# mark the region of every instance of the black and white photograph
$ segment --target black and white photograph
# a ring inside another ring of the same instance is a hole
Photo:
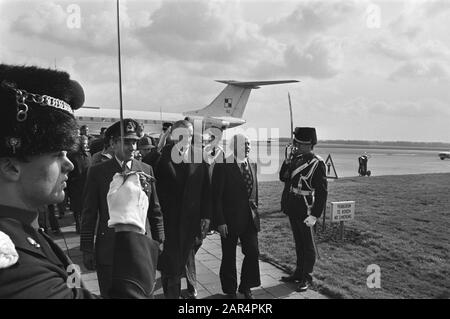
[[[250,315],[255,317],[276,315],[284,305],[297,307],[312,299],[450,299],[450,39],[449,34],[450,0],[0,0],[0,299],[150,299],[158,307],[164,299],[179,300],[165,306],[169,314],[208,317]]]

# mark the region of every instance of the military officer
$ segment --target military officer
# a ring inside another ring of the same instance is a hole
[[[74,266],[67,256],[37,224],[38,208],[50,204],[64,201],[68,173],[75,168],[67,157],[67,152],[71,150],[77,138],[77,124],[72,111],[84,104],[84,93],[82,87],[64,72],[34,67],[15,66],[0,64],[0,286],[0,298],[98,298],[85,289],[81,280],[72,280]],[[114,277],[110,296],[122,298],[148,298],[152,294],[156,274],[151,271],[151,261],[157,249],[144,233],[147,201],[140,186],[138,177],[134,174],[125,181],[123,175],[116,174],[108,203],[114,208],[109,223],[116,233],[114,252]]]
[[[296,127],[294,133],[293,145],[291,153],[282,165],[280,172],[280,180],[285,182],[285,187],[282,202],[282,208],[289,218],[294,237],[297,257],[296,268],[293,274],[289,276],[280,278],[284,282],[299,282],[297,289],[299,291],[306,291],[312,282],[312,273],[316,258],[312,228],[321,215],[327,200],[327,185],[325,165],[323,159],[313,153],[313,149],[317,142],[316,129],[311,127]]]
[[[124,168],[129,171],[143,172],[149,176],[153,176],[153,171],[150,166],[132,158],[139,138],[137,134],[138,122],[132,119],[123,119],[124,136],[122,144],[120,130],[120,120],[108,128],[105,135],[110,136],[114,155],[112,159],[90,167],[88,171],[83,194],[83,204],[80,243],[80,248],[83,252],[83,258],[86,268],[92,270],[96,268],[101,296],[107,297],[112,281],[114,244],[115,232],[108,226],[109,214],[109,208],[107,204],[107,195],[114,175],[121,172]],[[153,180],[145,191],[149,201],[148,210],[148,220],[146,224],[146,231],[148,236],[158,242],[157,247],[164,241],[164,228],[162,215],[154,181]]]

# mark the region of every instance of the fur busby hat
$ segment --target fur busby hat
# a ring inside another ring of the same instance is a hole
[[[139,140],[140,138],[136,132],[138,128],[139,123],[136,121],[132,119],[127,118],[123,120],[124,138],[126,139],[130,139]],[[106,130],[105,135],[109,136],[112,138],[116,138],[121,136],[120,129],[121,131],[120,125],[120,121],[118,121],[113,124]]]
[[[17,66],[0,64],[0,157],[11,157],[24,158],[30,156],[65,150],[69,151],[73,149],[77,138],[77,124],[72,111],[84,105],[84,91],[78,82],[71,80],[69,74],[65,72],[29,66]]]
[[[313,146],[317,144],[317,139],[316,132],[315,128],[309,127],[296,127],[294,131],[294,140],[298,142],[311,143]]]

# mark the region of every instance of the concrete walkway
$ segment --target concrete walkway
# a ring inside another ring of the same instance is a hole
[[[226,296],[222,293],[219,275],[221,252],[220,237],[217,233],[206,237],[201,247],[196,255],[196,264],[198,287],[198,299],[222,299]],[[261,287],[251,289],[256,299],[325,299],[326,297],[317,292],[310,290],[300,293],[295,291],[296,285],[279,281],[280,277],[287,275],[284,271],[267,262],[260,261],[261,281]],[[56,242],[71,258],[74,263],[80,266],[82,273],[82,279],[88,289],[94,293],[99,294],[99,291],[96,272],[88,271],[84,266],[82,262],[82,255],[79,249],[79,235],[75,234],[75,226],[68,226],[60,228],[64,236],[53,236]],[[155,298],[160,300],[164,298],[158,271],[158,280],[156,286]],[[237,259],[238,279],[243,258],[240,248],[238,246],[237,253]],[[186,288],[186,281],[183,277],[182,282],[182,293]],[[244,297],[238,293],[238,298]],[[73,217],[65,216],[64,219]]]

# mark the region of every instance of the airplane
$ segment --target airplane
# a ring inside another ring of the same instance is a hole
[[[450,159],[450,152],[440,152],[438,156],[439,156],[441,160],[445,160],[443,159],[448,158]]]
[[[123,109],[123,118],[132,118],[139,122],[143,122],[145,132],[160,133],[163,122],[168,122],[172,123],[179,120],[186,119],[190,121],[201,121],[204,130],[213,127],[223,130],[241,125],[247,122],[242,118],[251,90],[254,89],[259,89],[260,86],[269,85],[300,82],[295,80],[261,81],[246,82],[230,80],[215,80],[228,85],[223,90],[210,104],[203,108],[179,113],[175,113],[143,111]],[[99,132],[101,127],[107,127],[119,120],[119,110],[96,107],[85,106],[75,111],[75,117],[80,125],[88,125],[90,132]]]

